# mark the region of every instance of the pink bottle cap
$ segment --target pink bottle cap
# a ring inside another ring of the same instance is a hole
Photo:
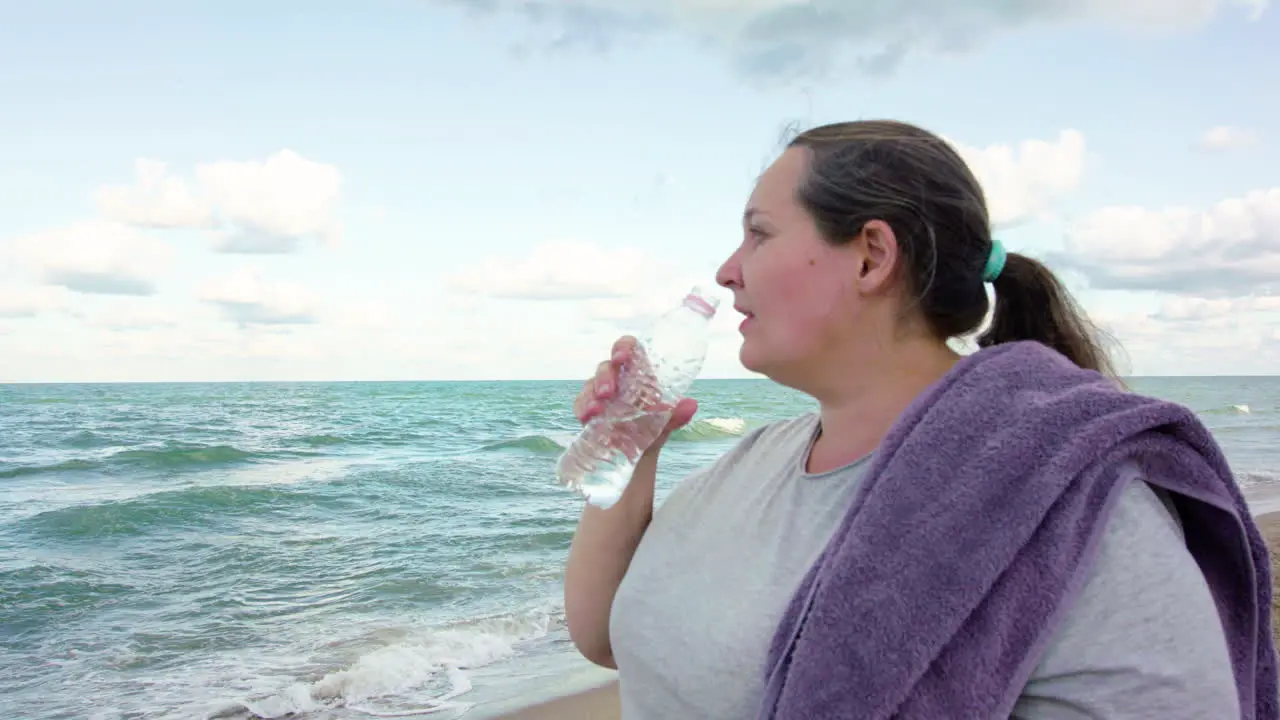
[[[719,303],[718,299],[705,293],[700,287],[696,287],[684,298],[684,304],[699,313],[708,318],[712,317],[716,314]]]

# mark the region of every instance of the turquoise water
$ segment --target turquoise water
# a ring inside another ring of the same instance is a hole
[[[552,483],[555,458],[577,428],[568,407],[579,382],[498,382],[490,383],[389,383],[0,385],[0,668],[0,707],[9,718],[144,718],[265,717],[353,718],[436,708],[447,718],[505,682],[548,674],[577,661],[562,626],[560,573],[582,501]],[[1138,379],[1134,388],[1191,405],[1213,428],[1251,494],[1280,483],[1280,378]],[[678,434],[665,455],[659,496],[690,469],[711,461],[751,427],[813,409],[811,400],[762,381],[700,381],[693,392],[703,405],[697,423]]]

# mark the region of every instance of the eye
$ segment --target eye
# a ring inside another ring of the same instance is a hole
[[[769,237],[768,233],[763,229],[758,226],[752,225],[747,227],[747,234],[750,239],[757,243],[762,242]]]

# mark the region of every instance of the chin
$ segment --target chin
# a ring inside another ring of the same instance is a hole
[[[765,374],[764,368],[767,364],[753,349],[750,343],[744,341],[739,351],[739,359],[744,368],[754,373]]]

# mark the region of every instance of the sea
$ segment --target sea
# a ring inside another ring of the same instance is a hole
[[[561,574],[582,500],[553,481],[554,461],[577,431],[570,404],[579,382],[355,382],[327,383],[0,385],[0,716],[31,719],[307,718],[456,717],[506,690],[539,686],[583,664],[564,631]],[[1132,389],[1187,404],[1213,429],[1257,511],[1280,507],[1280,377],[1136,378]],[[690,471],[712,461],[753,427],[817,409],[809,398],[762,380],[701,380],[691,393],[701,404],[696,421],[676,434],[665,452],[658,482],[658,502]]]

